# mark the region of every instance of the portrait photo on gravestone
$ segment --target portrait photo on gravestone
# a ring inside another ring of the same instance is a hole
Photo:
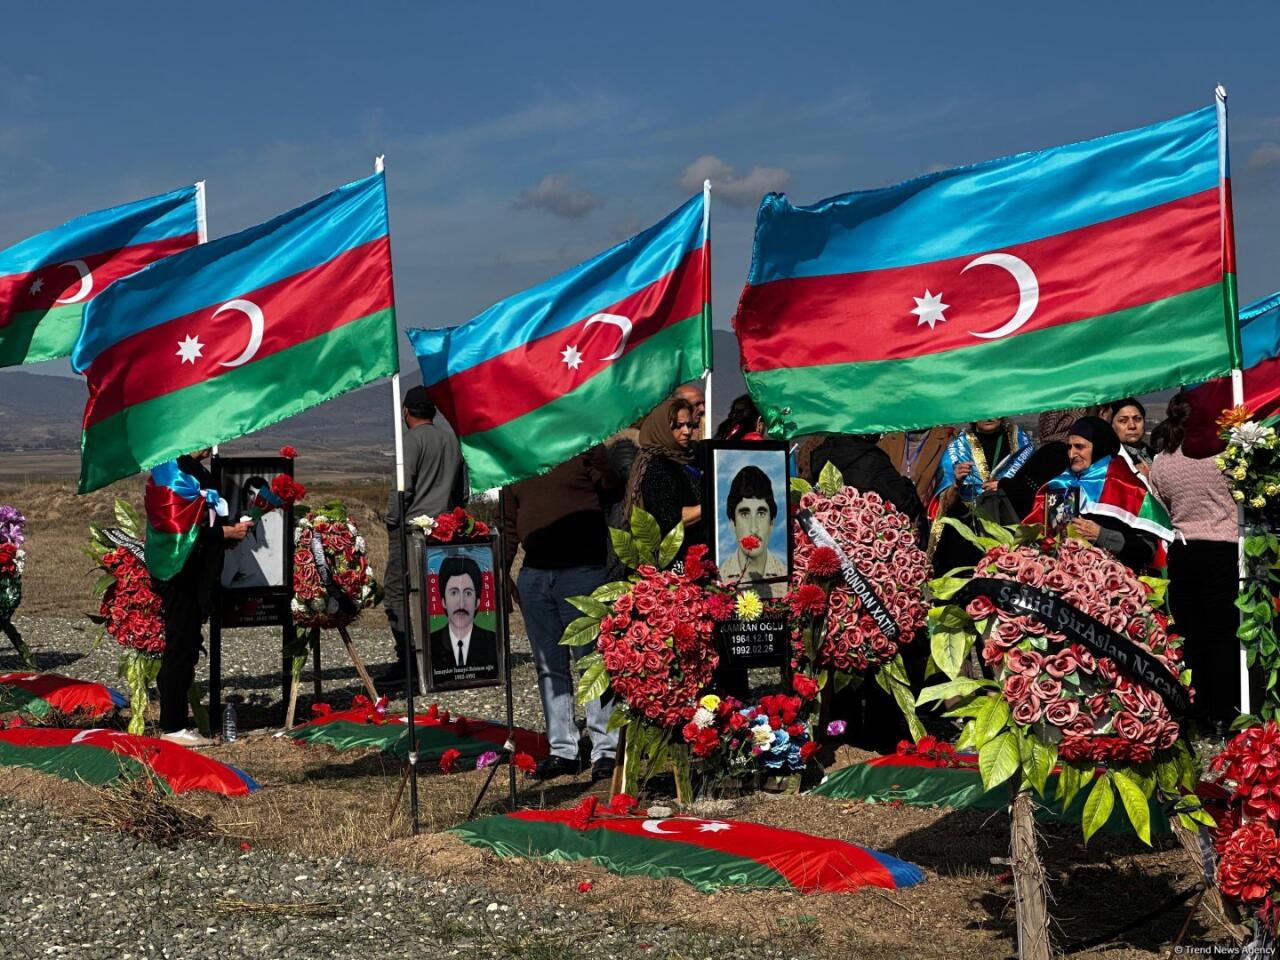
[[[425,625],[426,678],[429,691],[494,685],[500,682],[502,675],[501,655],[497,627],[494,576],[494,548],[491,540],[473,543],[431,544],[423,549],[425,610],[421,620]]]
[[[711,446],[711,488],[709,502],[714,505],[712,541],[715,561],[724,583],[734,584],[740,589],[754,589],[762,598],[780,598],[785,594],[790,573],[790,542],[787,523],[788,463],[786,444],[763,441],[750,443],[718,442]]]

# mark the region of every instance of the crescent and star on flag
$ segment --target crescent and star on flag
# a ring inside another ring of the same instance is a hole
[[[229,361],[220,362],[219,366],[231,368],[241,366],[253,359],[261,346],[265,328],[265,317],[261,308],[251,301],[244,299],[232,299],[221,305],[213,312],[211,319],[225,312],[238,312],[248,320],[250,329],[248,341],[240,355]],[[203,359],[203,350],[206,345],[200,341],[198,335],[187,334],[177,345],[178,349],[175,356],[179,357],[182,364],[190,363],[194,365],[197,359]]]
[[[677,835],[680,831],[662,829],[664,825],[682,824],[697,825],[697,833],[713,833],[731,829],[731,825],[727,822],[719,821],[695,820],[691,818],[674,818],[672,819],[646,819],[642,825],[642,829],[649,833],[660,835]]]
[[[1035,272],[1023,259],[1008,253],[996,252],[980,256],[972,260],[961,269],[961,274],[974,267],[986,265],[997,267],[1008,272],[1018,284],[1019,298],[1017,309],[1009,320],[995,329],[981,332],[969,332],[970,336],[991,340],[1002,338],[1016,332],[1029,321],[1038,306],[1039,298],[1039,284]],[[942,302],[943,292],[934,293],[926,287],[923,297],[912,297],[917,306],[909,312],[918,316],[917,327],[927,323],[932,331],[938,322],[947,322],[944,311],[950,308],[949,304]]]
[[[586,320],[582,327],[582,334],[586,334],[587,328],[596,323],[615,326],[620,332],[620,337],[617,345],[613,352],[597,359],[604,363],[620,357],[626,348],[633,329],[632,320],[626,316],[601,312],[594,314]],[[567,344],[561,354],[561,360],[570,370],[578,370],[586,358],[579,348],[578,344]]]
[[[62,305],[83,302],[93,290],[93,279],[91,270],[85,261],[77,259],[55,265],[52,269],[70,268],[76,271],[77,277],[75,282],[76,286],[74,293],[57,298],[54,302]],[[45,277],[36,276],[28,287],[28,295],[35,296],[43,290],[45,285]]]

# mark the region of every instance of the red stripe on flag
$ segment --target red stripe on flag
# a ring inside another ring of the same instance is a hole
[[[648,285],[562,329],[527,342],[455,374],[427,388],[438,408],[459,435],[468,435],[502,425],[552,401],[607,370],[615,361],[602,361],[616,350],[622,333],[616,324],[601,322],[583,325],[598,312],[626,317],[633,325],[622,357],[665,328],[700,312],[704,304],[704,250],[700,247],[688,253],[672,271]],[[566,364],[562,353],[572,346],[581,356],[581,365],[574,370]]]
[[[1236,270],[1236,259],[1232,189],[1231,179],[1228,177],[1223,180],[1224,190],[1225,210],[1221,212],[1225,223],[1225,230],[1223,234],[1222,269],[1224,274],[1234,274]]]
[[[0,276],[0,329],[7,325],[15,314],[47,310],[55,306],[58,299],[76,296],[81,286],[79,270],[62,262],[46,265],[34,271]],[[138,271],[148,264],[196,245],[197,233],[192,233],[81,257],[90,272],[92,286],[88,295],[77,303],[87,303],[114,281]]]
[[[198,498],[188,500],[180,496],[171,488],[155,483],[148,476],[144,493],[144,508],[148,526],[159,532],[174,534],[184,534],[198,525],[205,500]]]
[[[225,301],[162,323],[112,345],[95,358],[87,372],[90,397],[85,410],[85,429],[128,407],[218,376],[235,368],[221,365],[237,359],[246,348],[250,333],[249,319],[240,310],[228,310],[213,318]],[[262,342],[248,364],[338,328],[347,323],[392,306],[389,236],[382,237],[351,249],[322,264],[238,297],[258,305],[264,317]],[[189,336],[200,340],[201,355],[191,363],[180,359],[177,347]]]
[[[893,876],[883,863],[858,846],[839,840],[737,820],[713,821],[681,817],[656,820],[628,817],[605,817],[589,821],[587,829],[601,829],[654,841],[674,842],[712,850],[755,862],[777,871],[797,889],[837,892],[869,885],[890,889],[897,888]],[[573,810],[525,810],[512,813],[512,817],[530,821],[569,823],[576,817]],[[657,830],[644,828],[646,824],[656,826]]]
[[[961,272],[978,254],[924,264],[860,273],[780,280],[745,289],[735,321],[746,366],[751,371],[905,358],[955,350],[989,341],[972,334],[993,331],[1010,321],[1019,305],[1019,286],[1012,273],[993,265],[978,265]],[[1222,268],[1219,197],[1217,188],[1124,217],[993,252],[1012,254],[1025,262],[1037,276],[1039,301],[1030,319],[1009,337],[1103,315],[1221,282]],[[933,328],[912,311],[928,291],[950,306]]]

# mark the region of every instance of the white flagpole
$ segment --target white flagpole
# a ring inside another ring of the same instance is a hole
[[[401,415],[400,376],[397,362],[397,372],[392,376],[393,414],[396,466],[396,490],[401,492],[405,491],[404,476],[403,427]],[[383,173],[385,156],[381,154],[375,158],[374,173]]]
[[[702,233],[704,292],[704,301],[708,306],[711,302],[710,220],[711,184],[710,179],[705,179],[703,186],[703,210]],[[702,437],[709,437],[713,414],[712,371],[710,363],[704,372],[704,387],[705,407]],[[705,351],[713,356],[713,330],[707,329],[708,341],[705,345]]]
[[[1230,200],[1227,190],[1227,181],[1229,174],[1229,163],[1227,129],[1227,92],[1224,85],[1218,84],[1215,90],[1215,102],[1217,115],[1221,246],[1225,268],[1227,252],[1235,245],[1228,216]],[[1251,713],[1250,681],[1245,645],[1241,640],[1238,652],[1240,714]],[[1248,568],[1244,547],[1244,510],[1241,504],[1237,509],[1238,530],[1237,534],[1237,561],[1239,581],[1243,583],[1248,574]],[[1232,406],[1237,407],[1244,404],[1243,371],[1237,367],[1231,370]],[[1230,308],[1238,310],[1238,306],[1233,302]]]
[[[203,244],[208,242],[207,212],[206,199],[206,183],[203,179],[195,183],[195,190],[197,238],[197,244]],[[213,444],[210,455],[217,458],[219,451],[218,444]]]

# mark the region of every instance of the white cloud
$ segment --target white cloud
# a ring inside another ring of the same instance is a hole
[[[1280,164],[1280,145],[1273,142],[1267,142],[1258,147],[1250,154],[1247,163],[1249,170],[1262,169]]]
[[[579,219],[604,205],[605,200],[588,189],[575,185],[573,174],[568,173],[554,173],[546,176],[535,186],[522,190],[513,204],[516,209],[539,209],[567,219]]]
[[[743,207],[754,207],[765,193],[784,190],[791,181],[791,174],[784,168],[755,166],[745,175],[739,176],[735,168],[715,155],[703,155],[688,165],[681,176],[680,184],[685,190],[694,191],[701,188],[704,180],[711,180],[714,198],[723,200],[732,206]]]

